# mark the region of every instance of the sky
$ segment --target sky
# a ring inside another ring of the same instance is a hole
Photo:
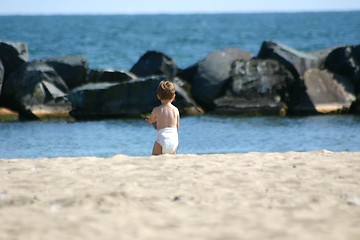
[[[168,14],[185,13],[231,13],[254,12],[291,12],[314,11],[339,11],[360,10],[360,1],[358,0],[260,0],[251,0],[247,1],[235,0],[84,0],[1,0],[0,7],[0,15],[34,15],[39,14],[43,15],[56,14],[153,14],[164,13]]]

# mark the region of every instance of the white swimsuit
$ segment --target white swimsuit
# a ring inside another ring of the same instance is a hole
[[[157,137],[156,142],[160,144],[162,147],[162,153],[165,154],[173,154],[177,150],[178,144],[178,133],[177,128],[162,128],[164,129],[160,129],[157,133]]]

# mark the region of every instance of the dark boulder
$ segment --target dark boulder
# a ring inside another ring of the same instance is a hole
[[[181,115],[200,115],[204,114],[204,110],[199,106],[196,103],[192,98],[191,95],[187,89],[188,85],[181,80],[177,78],[175,78],[174,83],[176,90],[176,95],[175,99],[173,103],[179,110]]]
[[[26,62],[29,61],[29,53],[27,44],[23,42],[13,42],[10,41],[6,42],[2,42],[9,45],[16,49],[16,50],[18,53],[19,58]]]
[[[65,97],[68,92],[68,88],[60,76],[55,71],[52,67],[40,62],[29,62],[24,64],[17,70],[10,75],[8,79],[4,82],[2,98],[4,99],[3,105],[18,112],[27,116],[29,111],[34,108],[38,109],[42,109],[42,106],[61,108],[62,107],[69,109],[69,105],[66,101]]]
[[[136,78],[136,76],[130,73],[122,71],[110,70],[91,69],[88,75],[88,82],[91,83],[107,82],[109,83],[111,82],[118,83],[130,80]]]
[[[28,52],[27,45],[24,43],[12,42],[0,42],[0,59],[2,62],[4,69],[4,82],[9,77],[12,72],[13,72],[28,60]]]
[[[224,93],[224,87],[230,79],[230,75],[231,65],[235,60],[243,59],[247,60],[251,58],[251,54],[242,50],[233,48],[230,48],[223,51],[218,51],[210,53],[208,56],[197,64],[197,70],[194,79],[188,81],[192,83],[192,94],[194,98],[203,108],[211,110],[214,106],[214,100],[219,97]]]
[[[71,103],[73,107],[72,112],[71,110],[70,115],[76,119],[83,119],[100,118],[115,117],[121,115],[122,106],[124,100],[121,100],[125,97],[119,95],[119,90],[118,90],[120,83],[109,83],[101,82],[99,83],[89,83],[80,87],[74,89],[69,92],[68,98]]]
[[[216,106],[214,110],[214,113],[222,115],[236,115],[253,116],[274,115],[285,116],[287,112],[287,106],[278,99],[274,99],[268,98],[266,96],[255,99],[247,99],[236,97],[229,95],[225,95],[225,96],[215,100]]]
[[[333,113],[348,112],[352,104],[355,100],[354,87],[350,80],[343,76],[331,73],[327,70],[311,69],[304,74],[304,84],[305,88],[301,89],[298,89],[298,93],[293,95],[294,101],[289,107],[292,113],[297,114]]]
[[[215,112],[222,114],[261,114],[259,115],[277,114],[284,115],[286,112],[286,107],[289,100],[290,93],[294,80],[291,74],[281,64],[274,60],[264,60],[252,59],[250,60],[237,60],[232,64],[231,77],[225,96],[215,100]]]
[[[304,53],[289,47],[282,44],[271,41],[264,41],[258,54],[257,58],[262,59],[272,59],[276,60],[285,66],[293,75],[295,79],[300,79],[307,70],[313,68],[320,68],[324,62],[324,58],[327,54],[311,53]]]
[[[160,104],[160,103],[156,96],[157,89],[160,81],[168,79],[164,76],[155,76],[141,79],[135,79],[120,83],[91,83],[73,90],[68,96],[73,106],[72,116],[77,119],[102,118],[130,116],[139,116],[142,114],[150,113],[154,107]],[[181,113],[192,113],[198,109],[194,102],[191,102],[191,99],[182,88],[176,85],[176,97],[173,105],[178,106]]]
[[[354,104],[352,104],[349,112],[353,114],[360,114],[360,97],[358,96],[357,95],[357,100],[352,103]]]
[[[52,67],[60,77],[64,80],[70,90],[78,86],[85,84],[87,81],[88,63],[86,58],[82,56],[76,55],[72,56],[67,56],[55,58],[41,59],[35,61],[40,62],[47,64]]]
[[[4,74],[5,70],[1,60],[0,58],[0,107],[1,105],[1,92],[2,86],[4,79]]]
[[[198,64],[196,63],[184,69],[179,69],[177,76],[179,78],[186,81],[187,82],[191,85],[192,84],[193,84],[196,73],[197,75],[198,68]]]
[[[360,94],[360,44],[355,46],[345,46],[339,47],[333,50],[327,57],[325,61],[325,68],[334,73],[342,75],[347,77],[351,79],[355,86],[355,90],[357,94]]]
[[[177,65],[172,58],[160,52],[156,51],[149,51],[140,57],[140,58],[129,71],[140,77],[146,77],[154,75],[162,75],[166,76],[168,80],[173,80],[177,73],[178,69]]]

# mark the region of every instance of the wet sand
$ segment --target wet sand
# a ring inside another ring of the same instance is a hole
[[[10,159],[0,160],[0,240],[17,239],[32,240],[47,239],[125,239],[207,239],[323,239],[330,240],[349,239],[360,240],[360,153],[336,153],[323,150],[314,152],[260,153],[162,156],[158,157],[132,157],[120,155],[109,158],[81,157],[77,158],[33,159]]]

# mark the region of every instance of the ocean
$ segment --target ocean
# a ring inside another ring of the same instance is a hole
[[[227,48],[239,48],[249,52],[256,56],[264,40],[272,40],[306,52],[317,51],[343,45],[360,44],[360,11],[348,12],[271,13],[241,14],[119,15],[47,16],[0,16],[0,40],[27,42],[30,60],[42,58],[79,54],[85,56],[88,60],[90,68],[129,70],[146,51],[157,50],[173,58],[180,68],[185,68],[204,58],[210,52]],[[179,153],[189,154],[221,153],[259,151],[276,152],[327,149],[333,151],[360,151],[360,116],[336,115],[293,117],[228,117],[207,115],[195,117],[185,117],[181,119]],[[136,156],[150,155],[156,132],[139,119],[113,119],[104,121],[86,121],[0,122],[0,158],[25,158],[79,156],[96,156],[103,157],[121,154]]]

